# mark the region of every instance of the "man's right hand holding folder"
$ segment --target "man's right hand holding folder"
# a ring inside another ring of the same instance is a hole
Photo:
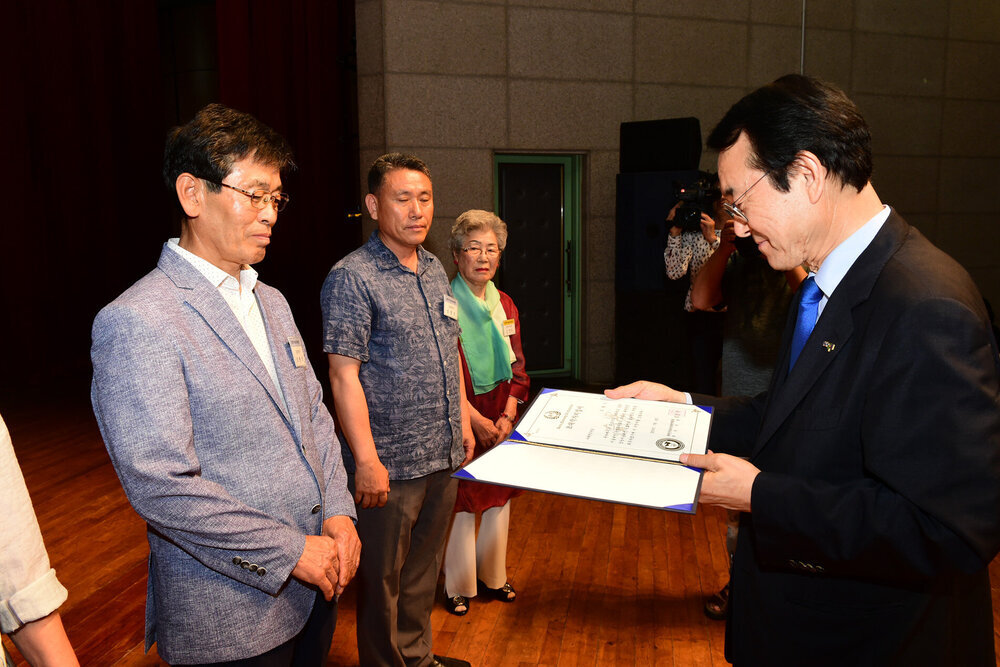
[[[754,481],[760,470],[746,460],[726,454],[717,454],[710,450],[705,454],[681,454],[680,460],[683,464],[702,469],[706,472],[702,479],[699,502],[722,507],[727,509],[745,512],[751,512],[751,493]],[[610,399],[633,398],[691,404],[690,395],[662,384],[643,380],[607,390],[603,393]]]

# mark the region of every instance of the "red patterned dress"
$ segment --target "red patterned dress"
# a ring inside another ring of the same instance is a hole
[[[475,395],[471,378],[461,345],[459,346],[467,398],[474,408],[491,421],[496,422],[506,406],[509,396],[514,396],[520,403],[527,400],[529,393],[529,378],[526,372],[521,340],[518,310],[509,296],[504,291],[499,291],[500,302],[508,319],[513,319],[515,331],[509,338],[515,357],[512,367],[513,379],[500,384],[485,394]],[[520,494],[520,490],[496,485],[459,480],[455,512],[479,512],[494,507],[501,507],[513,497]],[[482,442],[476,437],[475,456],[479,456],[493,446]],[[520,416],[520,404],[517,415]]]

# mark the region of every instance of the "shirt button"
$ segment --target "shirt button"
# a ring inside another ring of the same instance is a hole
[[[316,514],[320,512],[321,508],[321,504],[316,504],[311,508],[311,512],[312,514]]]

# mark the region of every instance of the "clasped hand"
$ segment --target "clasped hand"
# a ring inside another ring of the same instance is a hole
[[[305,547],[301,556],[292,572],[292,576],[304,582],[317,586],[323,594],[325,599],[329,601],[343,590],[340,584],[340,566],[339,555],[336,541],[328,536],[321,536],[307,535]]]
[[[305,547],[301,556],[292,573],[295,578],[318,587],[328,601],[341,594],[356,573],[360,561],[361,543],[351,518],[347,516],[332,516],[323,523],[323,536],[307,535]]]
[[[507,417],[505,413],[501,413],[501,416],[496,420],[495,425],[498,432],[496,443],[502,442],[510,436],[513,430],[514,425],[513,420]]]
[[[477,411],[473,411],[470,416],[473,430],[476,440],[488,446],[497,443],[501,433],[496,423],[490,420]]]

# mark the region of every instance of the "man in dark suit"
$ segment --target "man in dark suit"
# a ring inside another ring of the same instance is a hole
[[[791,74],[750,94],[731,108],[709,137],[709,147],[719,151],[719,180],[738,233],[751,236],[774,269],[787,270],[803,263],[811,273],[793,304],[768,392],[753,398],[692,397],[655,383],[639,382],[607,392],[613,398],[627,396],[715,405],[710,447],[715,453],[687,456],[684,462],[705,469],[700,500],[743,512],[733,568],[726,655],[733,664],[995,665],[988,566],[1000,548],[1000,362],[983,301],[968,274],[879,199],[870,182],[872,161],[868,128],[856,107],[840,90],[814,79]]]

